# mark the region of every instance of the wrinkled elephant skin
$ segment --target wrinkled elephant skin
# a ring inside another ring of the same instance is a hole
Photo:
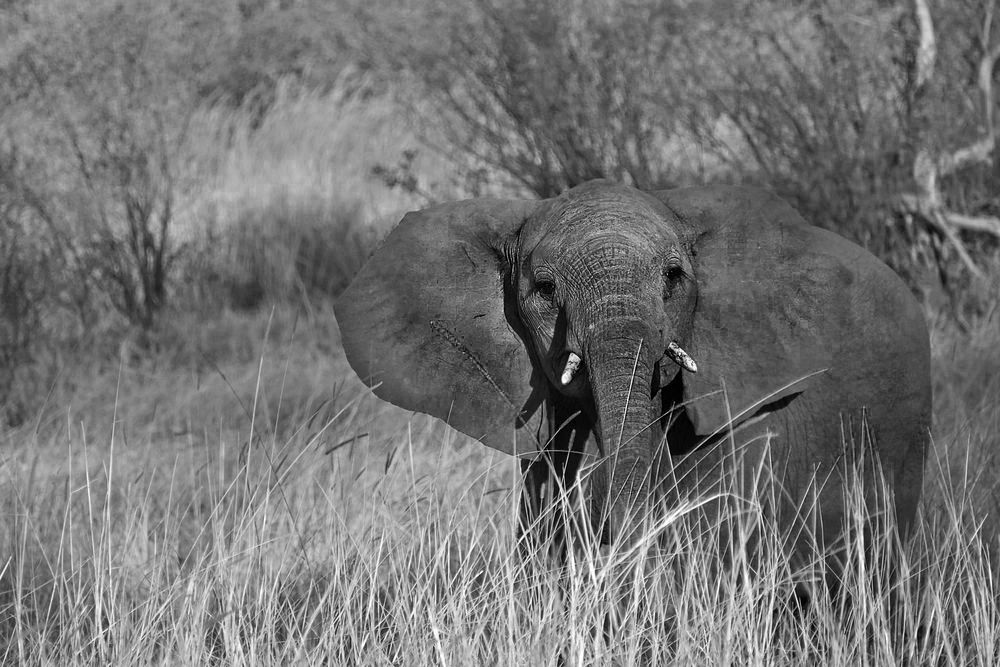
[[[766,454],[790,497],[803,493],[814,479],[824,481],[818,495],[824,544],[832,542],[843,519],[844,463],[877,459],[894,495],[898,526],[904,532],[911,526],[920,492],[930,420],[929,344],[922,311],[899,277],[868,252],[833,233],[808,225],[782,200],[762,190],[733,187],[700,187],[648,192],[596,180],[544,201],[478,199],[444,204],[408,214],[378,249],[335,306],[346,352],[355,371],[384,399],[408,409],[431,414],[493,448],[524,458],[525,484],[522,511],[537,510],[542,483],[553,476],[572,486],[583,460],[597,461],[588,478],[591,519],[607,540],[632,539],[626,509],[650,497],[652,486],[680,495],[713,483],[723,442],[745,442],[742,460],[749,471]],[[874,476],[874,465],[864,465],[864,477]]]

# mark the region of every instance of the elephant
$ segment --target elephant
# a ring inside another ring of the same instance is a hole
[[[648,191],[603,180],[587,182],[546,200],[476,199],[440,204],[405,215],[334,305],[350,366],[381,398],[404,408],[433,415],[492,448],[522,457],[522,515],[539,505],[543,485],[555,480],[568,489],[577,481],[584,457],[595,457],[589,466],[587,512],[604,543],[636,539],[631,509],[663,490],[677,499],[714,483],[724,445],[740,436],[743,472],[754,470],[764,457],[791,499],[817,480],[821,545],[832,545],[848,511],[843,494],[849,462],[869,461],[861,467],[865,481],[885,480],[894,500],[896,524],[904,535],[913,524],[921,489],[930,422],[929,339],[922,309],[901,279],[874,255],[835,233],[807,224],[788,203],[763,188],[707,186]]]

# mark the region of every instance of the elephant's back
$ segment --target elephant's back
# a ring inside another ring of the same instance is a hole
[[[845,317],[844,330],[854,333],[838,340],[832,351],[832,364],[828,373],[829,395],[838,405],[839,423],[828,423],[828,439],[844,441],[849,458],[868,457],[877,452],[877,461],[893,493],[900,532],[906,534],[912,524],[920,497],[930,433],[932,408],[929,335],[922,307],[899,276],[889,267],[865,249],[831,232],[813,227],[809,233],[823,237],[824,243],[851,275],[849,286],[828,305]],[[877,484],[872,468],[866,478],[867,485]]]
[[[905,534],[913,522],[921,492],[932,419],[932,401],[929,334],[922,308],[900,278],[886,265],[869,255],[871,259],[855,300],[861,304],[855,307],[859,323],[870,320],[875,330],[860,341],[846,342],[838,352],[838,357],[848,361],[856,354],[864,354],[868,363],[842,379],[849,384],[852,404],[866,406],[865,422],[879,455],[882,470],[893,490],[897,520],[901,533]]]

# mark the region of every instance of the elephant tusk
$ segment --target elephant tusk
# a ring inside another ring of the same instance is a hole
[[[698,368],[697,364],[691,356],[680,347],[677,343],[672,341],[666,349],[665,353],[671,360],[684,369],[692,373],[697,373]]]
[[[575,352],[570,352],[564,369],[561,378],[561,384],[566,385],[570,383],[581,365],[582,360]]]

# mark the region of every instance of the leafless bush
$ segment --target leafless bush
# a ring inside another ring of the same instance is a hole
[[[969,252],[993,253],[1000,234],[997,180],[982,177],[994,170],[992,113],[998,103],[990,88],[999,40],[990,34],[996,2],[943,3],[930,9],[924,0],[907,3],[821,1],[789,9],[777,4],[744,8],[731,22],[688,36],[691,47],[705,46],[706,82],[689,126],[693,134],[743,179],[764,183],[792,199],[811,221],[849,236],[873,250],[914,282],[930,268],[947,286],[964,285],[963,276],[982,276]]]
[[[17,205],[13,202],[0,200],[0,377],[5,377],[12,368],[29,357],[32,342],[38,336],[44,292],[47,286],[42,253],[33,240],[28,238],[22,227]],[[0,379],[0,405],[4,394],[4,382]]]
[[[671,89],[670,60],[676,41],[678,7],[672,3],[632,2],[624,4],[567,0],[551,3],[464,0],[460,2],[427,2],[418,14],[394,14],[372,2],[364,10],[367,41],[359,47],[393,72],[404,72],[416,86],[419,103],[430,123],[428,134],[442,139],[458,158],[496,170],[537,195],[547,197],[592,178],[606,177],[650,188],[670,180],[670,163],[660,149],[677,125],[673,100],[663,92]]]
[[[903,2],[824,0],[809,3],[761,2],[665,3],[641,0],[612,5],[601,0],[566,0],[546,4],[473,0],[447,4],[429,0],[410,5],[410,13],[392,13],[376,3],[365,3],[362,54],[417,85],[415,108],[457,161],[493,170],[539,196],[550,196],[589,178],[606,177],[643,186],[716,180],[764,184],[793,201],[810,221],[849,236],[881,256],[915,284],[934,272],[954,290],[979,273],[972,255],[995,253],[1000,226],[992,121],[998,101],[991,91],[1000,29],[992,24],[996,0],[934,4],[929,10],[938,37],[933,59],[923,54],[922,0]],[[929,197],[918,161],[922,154],[935,175],[934,197]],[[907,205],[915,192],[935,210]],[[976,159],[952,160],[974,146]]]
[[[693,50],[697,41],[719,47],[726,40],[730,48],[706,48],[704,68],[703,105],[692,110],[690,127],[704,146],[718,155],[736,173],[767,184],[795,198],[800,206],[820,217],[817,222],[854,231],[856,236],[871,232],[863,215],[877,205],[881,193],[898,188],[898,182],[906,178],[905,156],[899,154],[902,122],[896,103],[902,97],[891,61],[892,44],[872,45],[872,40],[884,37],[883,31],[854,25],[841,16],[834,16],[813,4],[813,10],[776,10],[765,13],[746,7],[737,23],[723,26],[718,35],[696,34],[690,43]]]
[[[182,298],[190,308],[227,306],[242,310],[255,308],[265,303],[294,302],[309,305],[311,300],[335,297],[346,287],[365,261],[375,243],[375,229],[365,223],[356,205],[344,205],[323,201],[304,201],[278,197],[261,209],[248,210],[222,230],[215,230],[198,245],[200,249],[184,260],[183,269],[188,287],[181,287]]]
[[[46,295],[51,287],[48,278],[48,256],[37,234],[32,234],[27,224],[27,204],[16,188],[16,173],[18,169],[18,156],[6,145],[0,144],[0,426],[19,423],[24,419],[23,407],[15,395],[16,369],[30,360],[45,337],[41,325],[49,300]]]
[[[276,101],[280,86],[292,83],[305,89],[325,91],[335,80],[345,63],[338,57],[340,49],[335,28],[342,18],[338,6],[323,0],[299,0],[293,3],[239,2],[238,19],[229,21],[227,37],[218,54],[208,66],[204,80],[199,84],[197,92],[203,103],[221,103],[249,113],[253,129],[257,129]]]
[[[41,156],[18,174],[20,191],[30,194],[30,212],[47,232],[49,245],[62,256],[66,277],[85,287],[87,307],[94,308],[93,295],[100,294],[131,323],[148,329],[167,299],[169,275],[178,250],[173,238],[177,197],[183,187],[181,157],[192,111],[193,85],[200,65],[189,49],[184,15],[157,3],[87,3],[51,2],[26,8],[17,44],[4,54],[5,96],[10,103],[4,114],[11,140],[23,153]]]

